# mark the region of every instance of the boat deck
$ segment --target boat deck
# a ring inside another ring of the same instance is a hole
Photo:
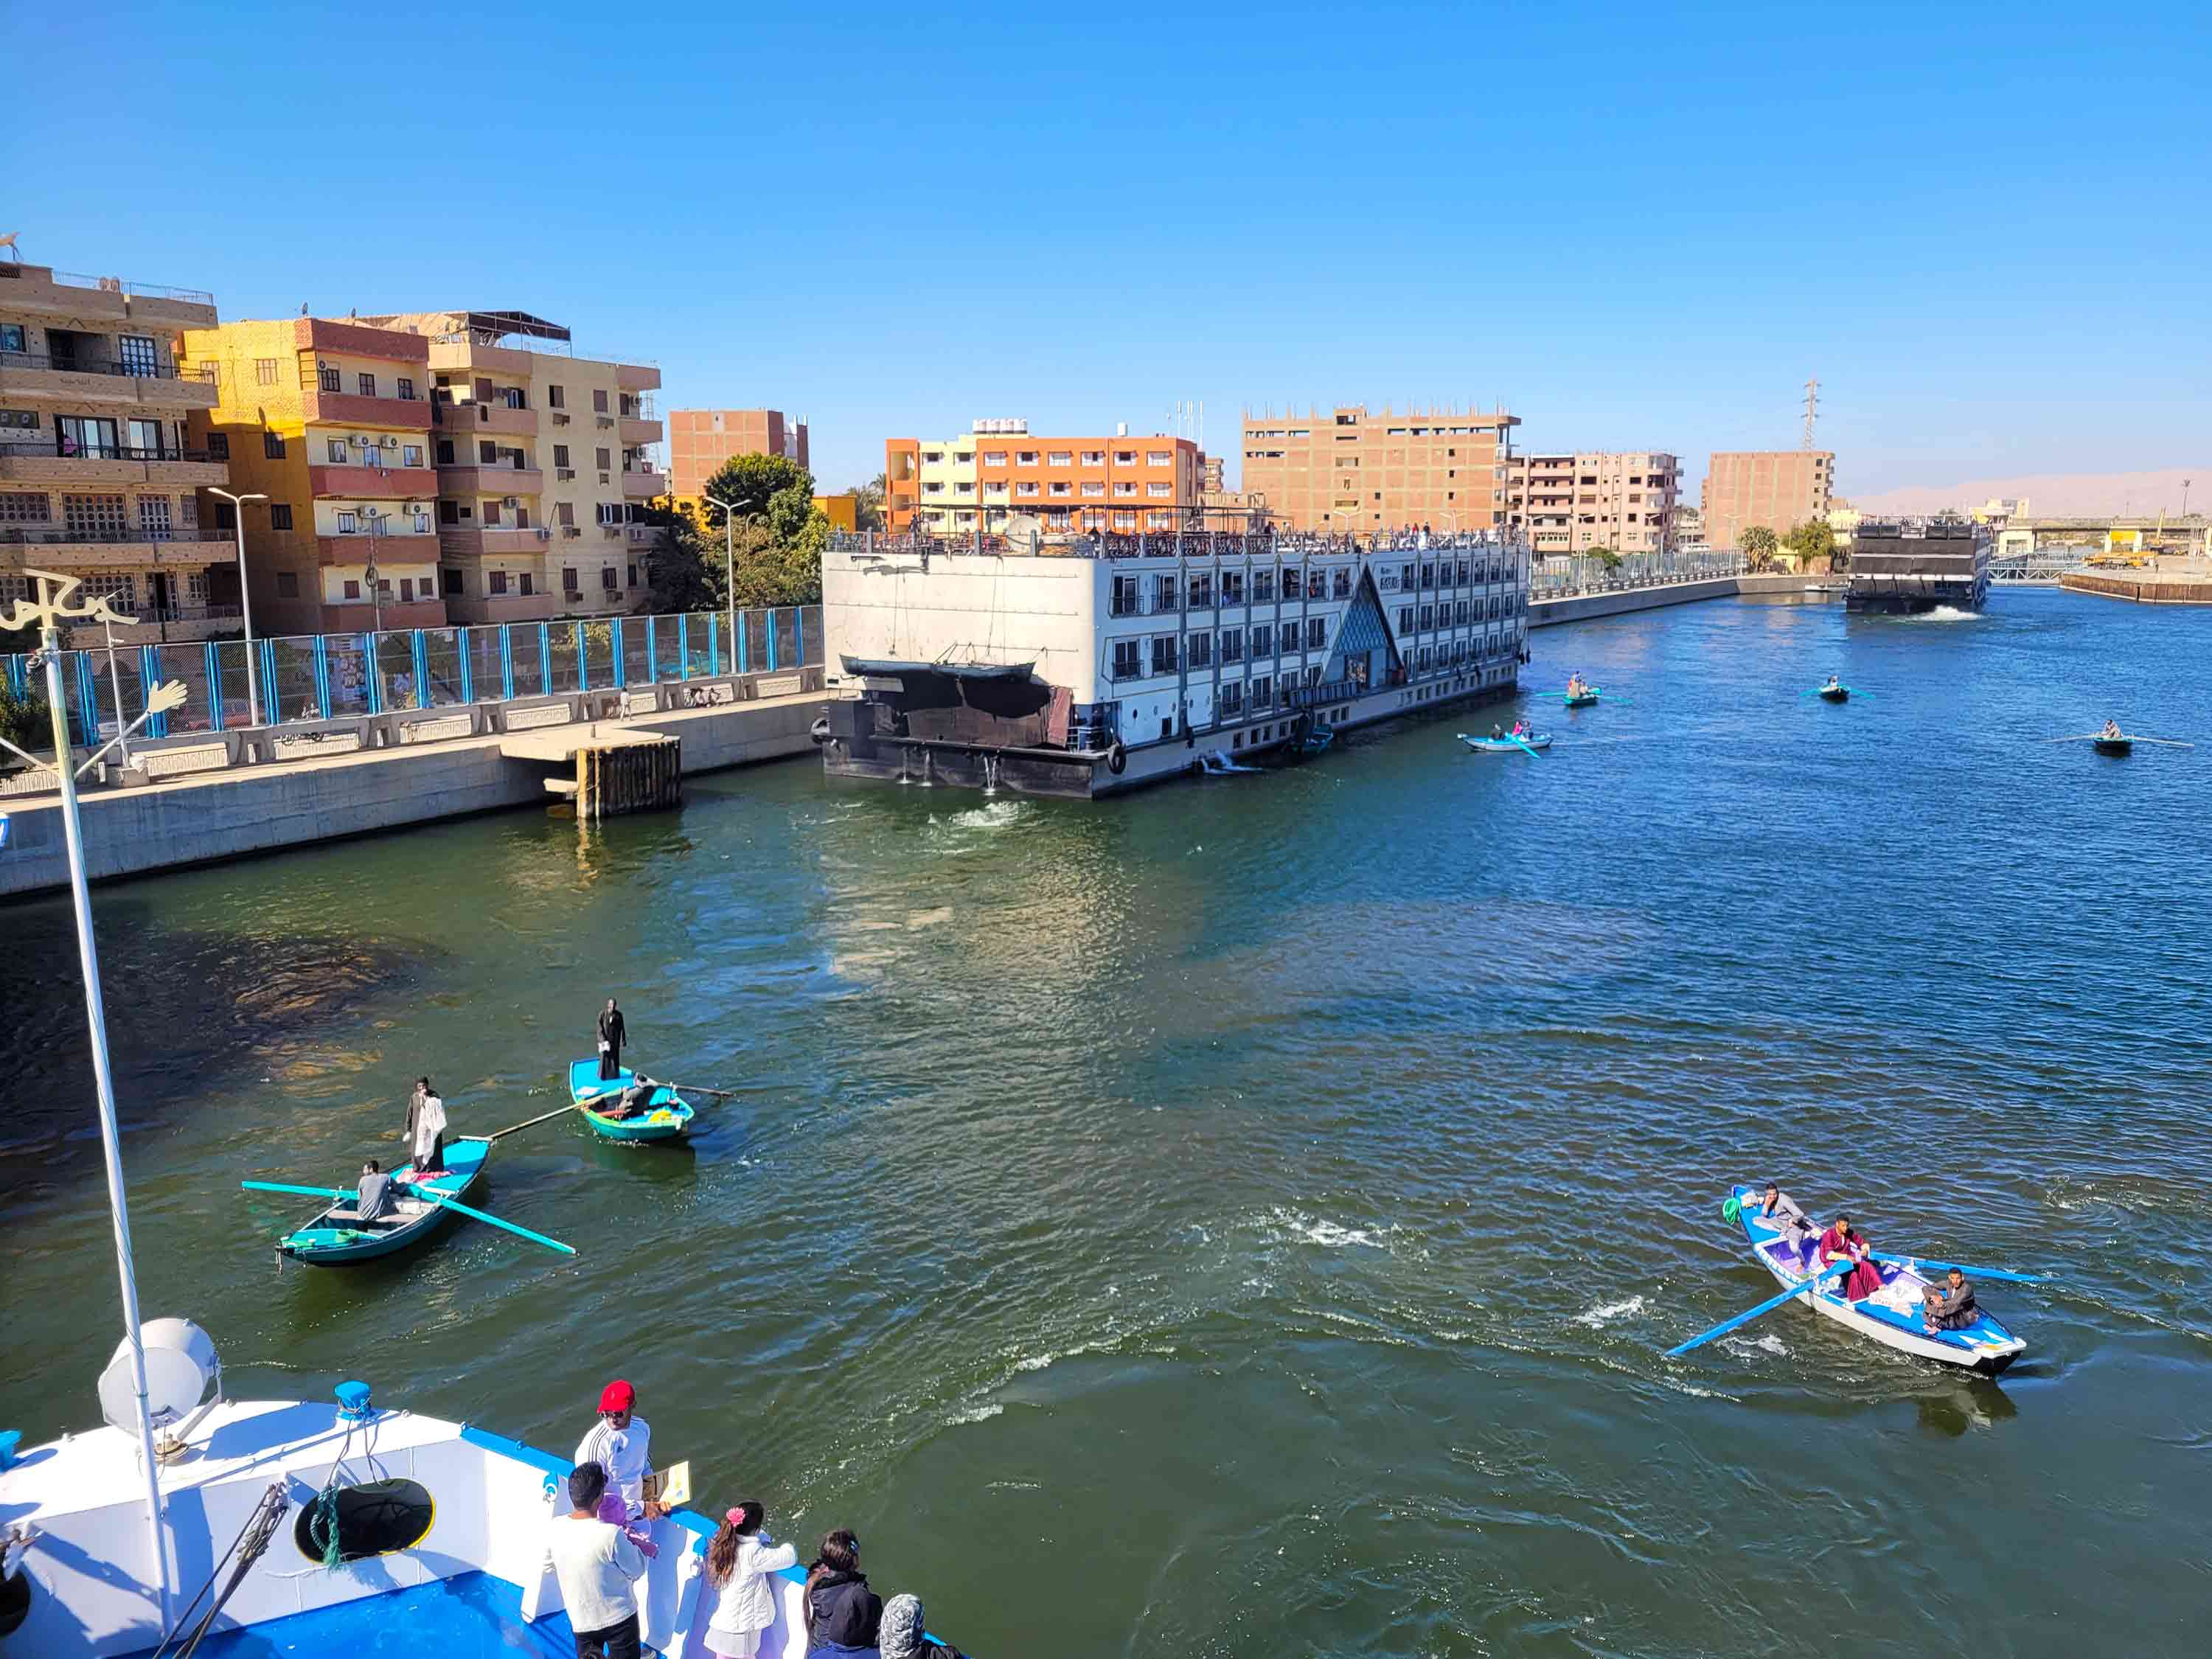
[[[282,1655],[303,1659],[414,1659],[427,1654],[443,1659],[574,1659],[575,1642],[565,1613],[544,1614],[533,1622],[524,1620],[518,1586],[482,1571],[210,1634],[196,1650],[196,1659],[276,1659]]]

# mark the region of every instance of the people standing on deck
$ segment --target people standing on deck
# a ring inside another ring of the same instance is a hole
[[[823,1535],[817,1557],[808,1568],[805,1599],[807,1654],[830,1656],[831,1659],[856,1659],[878,1649],[884,1606],[860,1570],[860,1540],[848,1529],[838,1528]]]
[[[445,1105],[427,1077],[421,1078],[409,1110],[407,1124],[408,1149],[416,1172],[444,1170],[443,1146],[447,1119]]]
[[[578,1463],[598,1462],[606,1470],[611,1487],[621,1497],[628,1522],[651,1520],[665,1513],[665,1506],[646,1500],[643,1488],[651,1474],[649,1424],[635,1415],[635,1391],[629,1382],[618,1379],[604,1388],[599,1401],[599,1418],[579,1444],[574,1461]]]
[[[1930,1287],[1923,1299],[1923,1316],[1927,1330],[1931,1333],[1949,1329],[1960,1329],[1975,1323],[1979,1318],[1974,1291],[1960,1267],[1948,1268],[1947,1286]]]
[[[605,1468],[596,1462],[585,1462],[568,1479],[572,1510],[550,1522],[545,1557],[556,1575],[575,1643],[576,1659],[639,1659],[641,1639],[634,1583],[647,1573],[646,1559],[622,1528],[599,1519],[598,1508],[609,1484]]]
[[[609,997],[597,1023],[598,1046],[600,1060],[600,1079],[611,1080],[618,1075],[621,1068],[620,1052],[626,1039],[625,1022],[615,999]]]
[[[1849,1215],[1842,1215],[1821,1237],[1819,1248],[1820,1263],[1824,1267],[1838,1260],[1848,1256],[1855,1264],[1843,1279],[1844,1294],[1854,1303],[1876,1292],[1882,1287],[1879,1273],[1869,1258],[1871,1246],[1856,1230]]]
[[[359,1223],[366,1224],[381,1218],[389,1203],[392,1177],[381,1171],[378,1160],[371,1158],[365,1163],[357,1186],[356,1207]]]
[[[746,1499],[730,1510],[706,1549],[704,1577],[706,1590],[718,1598],[703,1641],[706,1650],[721,1659],[757,1659],[764,1634],[775,1622],[777,1605],[769,1576],[797,1565],[795,1547],[775,1544],[762,1528],[765,1512],[758,1502]]]

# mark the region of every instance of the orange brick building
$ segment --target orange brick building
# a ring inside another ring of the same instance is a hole
[[[1778,538],[1802,523],[1826,518],[1833,504],[1834,457],[1832,452],[1802,451],[1714,453],[1711,458],[1700,498],[1705,538],[1716,549],[1737,549],[1742,531],[1759,525],[1771,529]]]
[[[696,502],[707,479],[728,459],[744,453],[787,456],[811,471],[808,424],[791,422],[781,411],[766,409],[745,410],[672,410],[668,415],[672,493],[679,501]]]
[[[1474,531],[1504,524],[1511,429],[1521,422],[1510,414],[1431,410],[1372,414],[1363,405],[1347,405],[1324,415],[1244,416],[1242,489],[1249,499],[1262,498],[1279,525],[1293,530],[1357,533],[1428,526],[1438,531]]]
[[[1194,524],[1205,496],[1206,458],[1194,440],[1164,435],[1042,437],[1029,433],[1021,421],[982,421],[969,433],[942,443],[909,439],[888,439],[885,448],[887,522],[895,532],[916,527],[943,533],[996,529],[1015,515],[1033,515],[1049,531],[1166,531]]]

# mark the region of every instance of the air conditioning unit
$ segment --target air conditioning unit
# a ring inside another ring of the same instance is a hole
[[[541,541],[550,540],[551,533],[550,527],[539,527],[537,532],[537,535]]]
[[[520,505],[520,498],[511,495],[503,499],[502,505],[510,509],[518,508]]]
[[[395,449],[399,447],[399,441],[396,435],[388,434],[382,436],[380,441],[380,447],[386,449]]]
[[[611,475],[609,471],[602,471],[598,473],[598,482],[604,486],[611,482]]]
[[[569,425],[570,418],[567,414],[556,412],[553,416],[553,424],[561,426]]]
[[[575,473],[574,468],[556,468],[556,482],[568,482],[574,480]]]

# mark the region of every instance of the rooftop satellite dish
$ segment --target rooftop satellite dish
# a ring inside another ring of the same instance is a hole
[[[1011,551],[1034,556],[1041,550],[1043,528],[1041,520],[1030,514],[1013,514],[1006,520],[1002,532]]]
[[[163,1318],[146,1322],[140,1330],[146,1369],[150,1426],[157,1432],[156,1457],[167,1462],[183,1453],[183,1436],[221,1397],[221,1365],[211,1340],[202,1329],[185,1319]],[[137,1430],[137,1404],[128,1339],[119,1344],[99,1381],[98,1391],[106,1423],[130,1434]],[[216,1386],[213,1396],[203,1401],[210,1382]]]

